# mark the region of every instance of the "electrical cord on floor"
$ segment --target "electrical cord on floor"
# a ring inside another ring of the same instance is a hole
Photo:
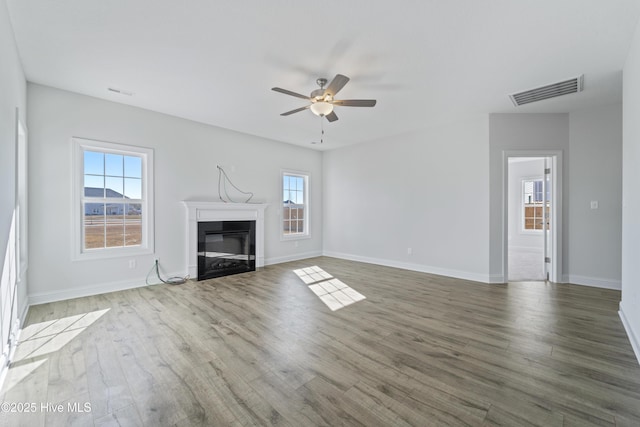
[[[154,270],[158,279],[163,283],[173,285],[179,285],[183,284],[190,278],[189,275],[182,277],[176,276],[167,278],[166,280],[161,277],[159,270],[159,265],[158,260],[155,260],[154,264],[147,274],[146,279],[146,285],[152,285],[149,282],[149,277]]]

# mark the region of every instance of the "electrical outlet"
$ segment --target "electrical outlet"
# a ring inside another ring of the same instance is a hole
[[[412,248],[410,247],[408,248],[407,249],[407,253],[408,255],[412,255]]]
[[[132,269],[136,268],[136,260],[134,259],[130,259],[129,262],[129,268]]]
[[[593,210],[598,209],[598,201],[591,201],[590,204],[590,208]]]

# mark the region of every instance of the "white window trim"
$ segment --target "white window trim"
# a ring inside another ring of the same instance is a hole
[[[154,242],[154,190],[153,186],[154,172],[153,150],[149,148],[126,145],[76,137],[72,137],[72,163],[73,167],[72,180],[73,195],[72,200],[72,216],[71,232],[73,241],[72,248],[72,261],[103,259],[153,254],[155,249]],[[88,150],[95,149],[108,153],[128,155],[133,153],[142,155],[142,173],[143,181],[142,186],[143,212],[147,212],[142,219],[142,242],[141,246],[104,248],[85,251],[83,243],[83,214],[82,201],[84,177],[84,159],[83,152],[86,148]]]
[[[520,228],[519,232],[523,235],[539,235],[545,230],[539,229],[526,229],[525,226],[524,203],[524,183],[528,181],[542,181],[544,178],[544,176],[538,176],[526,177],[521,178],[520,191],[520,200],[519,204],[520,222]]]
[[[279,215],[280,219],[279,224],[280,231],[279,232],[281,241],[299,240],[311,238],[310,229],[310,224],[309,220],[310,216],[309,191],[309,187],[310,173],[302,171],[282,169],[280,176],[280,200]],[[286,175],[296,176],[304,178],[304,205],[305,205],[303,222],[304,226],[304,233],[288,234],[284,234],[283,225],[284,217],[283,219],[284,183],[284,176]]]

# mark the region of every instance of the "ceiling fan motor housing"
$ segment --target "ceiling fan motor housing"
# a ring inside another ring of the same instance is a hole
[[[317,89],[313,91],[312,90],[310,97],[316,100],[321,100],[324,94],[324,89]]]
[[[281,114],[281,116],[286,116],[309,109],[314,114],[321,117],[325,117],[330,123],[339,119],[333,110],[334,105],[353,107],[372,107],[376,105],[376,100],[363,100],[359,99],[355,100],[335,100],[334,97],[346,84],[350,79],[342,74],[337,74],[325,89],[325,85],[329,81],[325,78],[318,78],[316,82],[320,88],[311,92],[310,97],[288,90],[277,87],[271,89],[275,91],[302,99],[309,100],[310,104]]]

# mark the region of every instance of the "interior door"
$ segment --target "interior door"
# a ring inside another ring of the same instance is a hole
[[[555,225],[551,223],[551,217],[553,194],[553,177],[552,158],[546,157],[544,160],[544,169],[542,185],[543,187],[543,225],[542,229],[544,235],[543,239],[544,243],[543,258],[545,279],[549,281],[552,269],[553,252],[552,235],[551,229]]]

